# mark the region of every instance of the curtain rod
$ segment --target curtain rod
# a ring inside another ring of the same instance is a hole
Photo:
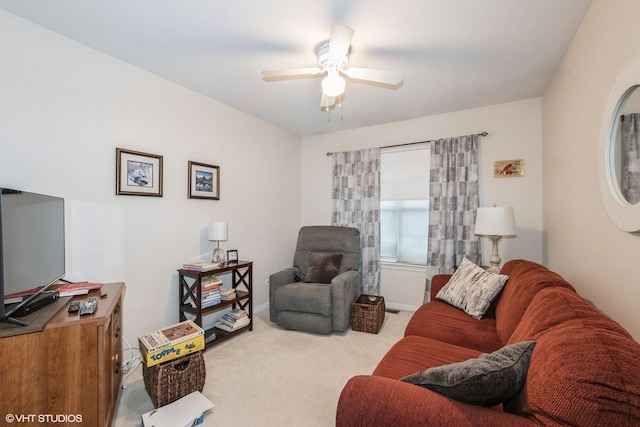
[[[436,140],[426,140],[428,141],[423,141],[407,143],[406,143],[384,146],[378,147],[382,149],[385,148],[389,148],[402,146],[406,146],[420,144],[427,143],[435,141]],[[484,131],[479,133],[476,135],[485,137],[488,136],[488,132]],[[335,153],[333,152],[327,152],[326,155],[329,156]]]

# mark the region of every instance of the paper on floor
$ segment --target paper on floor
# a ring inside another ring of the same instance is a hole
[[[184,427],[197,425],[204,412],[214,407],[214,404],[198,391],[196,391],[178,400],[142,415],[142,422],[144,427]]]

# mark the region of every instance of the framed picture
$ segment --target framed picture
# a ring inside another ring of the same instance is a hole
[[[116,148],[116,195],[133,195],[162,197],[163,185],[163,156],[118,148]]]
[[[227,262],[231,263],[236,262],[238,262],[238,251],[236,250],[228,250],[227,253]]]
[[[525,171],[523,159],[516,159],[514,160],[502,160],[494,161],[494,177],[498,178],[511,177],[520,177],[524,176],[524,171]]]
[[[205,199],[220,200],[220,168],[217,166],[200,163],[192,161],[188,161],[188,168],[189,183],[188,194],[188,198]]]

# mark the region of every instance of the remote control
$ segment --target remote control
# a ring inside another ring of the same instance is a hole
[[[80,309],[80,316],[91,314],[93,314],[97,308],[98,301],[96,297],[90,297],[85,301]]]
[[[80,307],[80,302],[76,301],[75,301],[71,303],[68,309],[68,313],[75,313],[79,311]]]

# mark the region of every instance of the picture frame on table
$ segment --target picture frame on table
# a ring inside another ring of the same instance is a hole
[[[227,250],[227,262],[230,263],[236,263],[239,261],[238,252],[237,250]]]
[[[201,199],[220,200],[220,167],[213,165],[192,161],[188,161],[188,198],[197,199]]]
[[[163,156],[120,148],[116,148],[116,195],[130,195],[145,196],[162,197],[163,193]]]

